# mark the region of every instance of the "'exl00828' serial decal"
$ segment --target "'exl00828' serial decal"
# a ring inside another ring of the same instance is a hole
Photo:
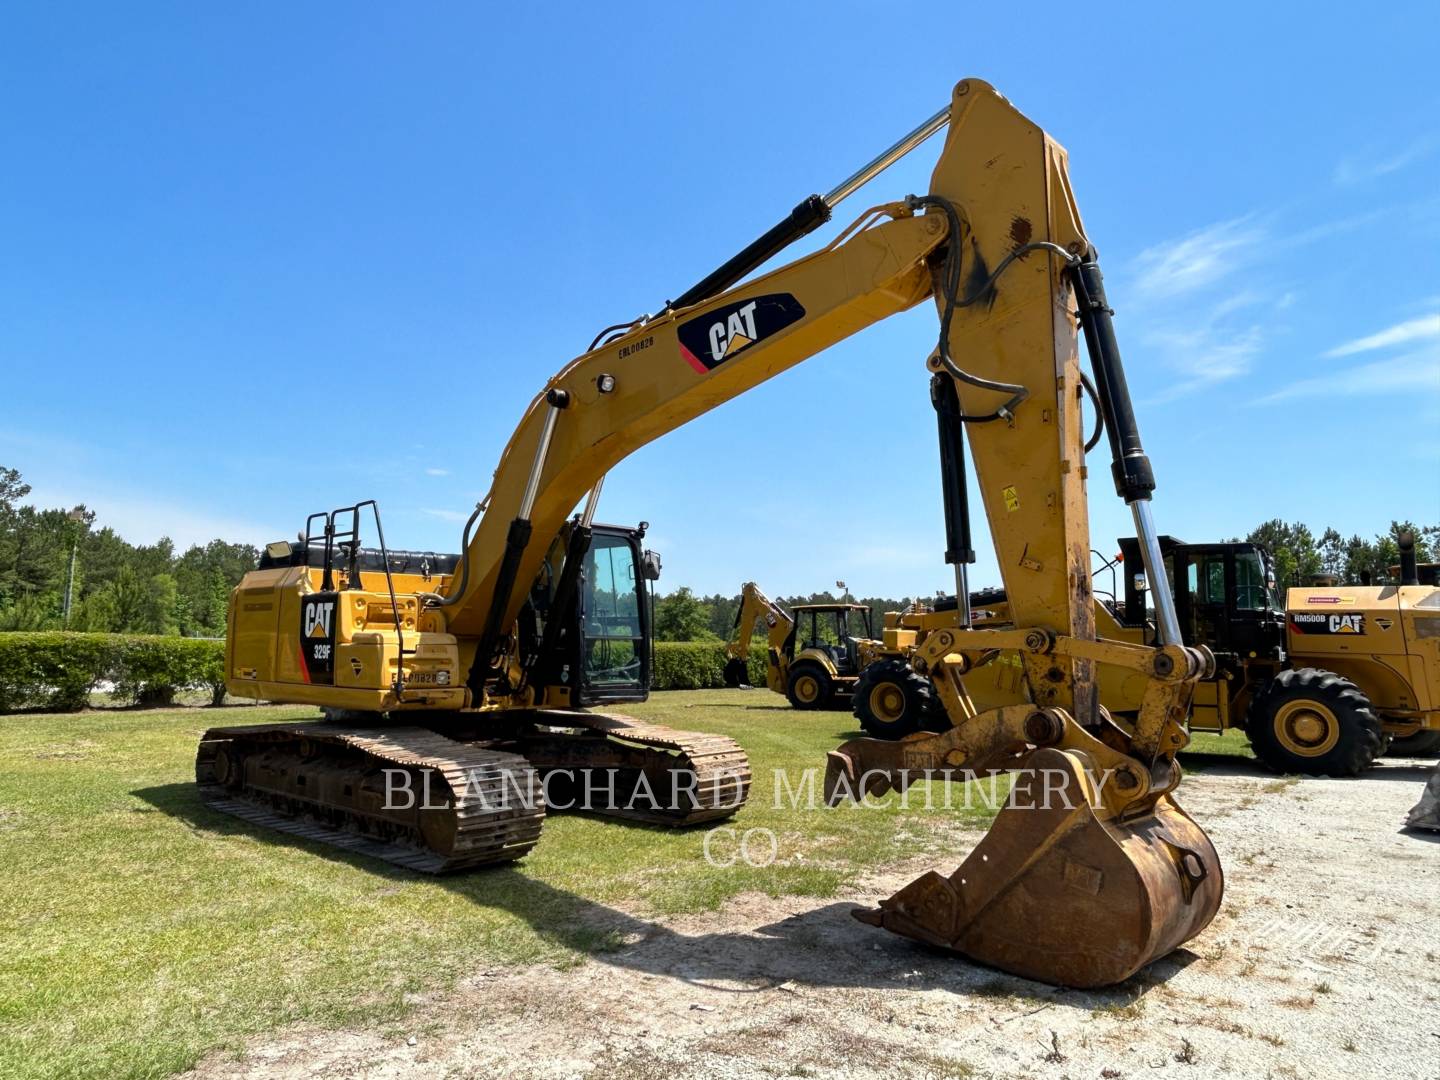
[[[704,374],[759,342],[779,332],[806,316],[804,308],[792,294],[768,294],[731,303],[681,325],[677,332],[681,355],[697,372]]]

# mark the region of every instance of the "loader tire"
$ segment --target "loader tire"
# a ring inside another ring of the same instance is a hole
[[[1412,735],[1392,739],[1389,747],[1386,752],[1388,756],[1403,757],[1435,756],[1440,753],[1440,730],[1422,730]]]
[[[1383,742],[1381,724],[1365,695],[1352,682],[1324,669],[1305,668],[1283,671],[1255,695],[1247,713],[1246,728],[1253,751],[1266,766],[1278,772],[1336,776],[1355,776],[1371,765],[1380,752]]]
[[[928,726],[934,710],[933,691],[929,681],[913,671],[905,661],[894,659],[878,661],[865,668],[858,678],[852,702],[852,710],[862,729],[871,737],[895,741]]]
[[[829,708],[834,698],[834,684],[829,674],[818,663],[802,663],[790,668],[787,685],[787,697],[794,709],[817,710]]]

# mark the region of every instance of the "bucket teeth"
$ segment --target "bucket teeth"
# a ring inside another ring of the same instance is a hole
[[[957,870],[948,876],[929,871],[874,908],[854,913],[862,921],[1021,976],[1057,985],[1088,988],[1116,983],[1203,931],[1218,910],[1224,885],[1217,855],[1205,834],[1168,796],[1160,796],[1149,810],[1121,821],[1101,818],[1086,800],[1081,765],[1074,755],[1058,750],[1037,751],[1026,770],[1016,774],[1015,789],[1031,796],[1013,798],[996,818],[991,829]]]

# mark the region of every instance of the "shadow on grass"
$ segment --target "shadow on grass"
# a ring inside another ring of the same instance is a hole
[[[1186,949],[1176,950],[1115,987],[1089,991],[1053,987],[988,968],[957,955],[865,927],[850,917],[852,904],[841,902],[799,912],[754,930],[687,933],[585,898],[529,875],[513,864],[430,878],[367,856],[253,825],[206,806],[191,784],[169,784],[132,791],[135,796],[194,829],[225,836],[243,835],[267,845],[299,848],[314,856],[349,865],[379,879],[397,881],[431,880],[475,905],[504,911],[524,921],[542,940],[620,968],[674,978],[710,990],[739,994],[790,990],[799,986],[945,990],[959,995],[991,998],[1020,1015],[1057,1004],[1097,1010],[1124,1010],[1154,986],[1165,983],[1197,958]],[[611,819],[608,827],[663,832],[660,827]]]

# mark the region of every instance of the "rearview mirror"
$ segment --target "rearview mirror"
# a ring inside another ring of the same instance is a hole
[[[292,557],[293,548],[289,541],[282,541],[269,542],[266,546],[266,555],[270,560],[279,562],[287,561]]]
[[[650,581],[657,581],[661,575],[661,558],[658,552],[646,549],[642,554],[641,571],[644,578]]]

